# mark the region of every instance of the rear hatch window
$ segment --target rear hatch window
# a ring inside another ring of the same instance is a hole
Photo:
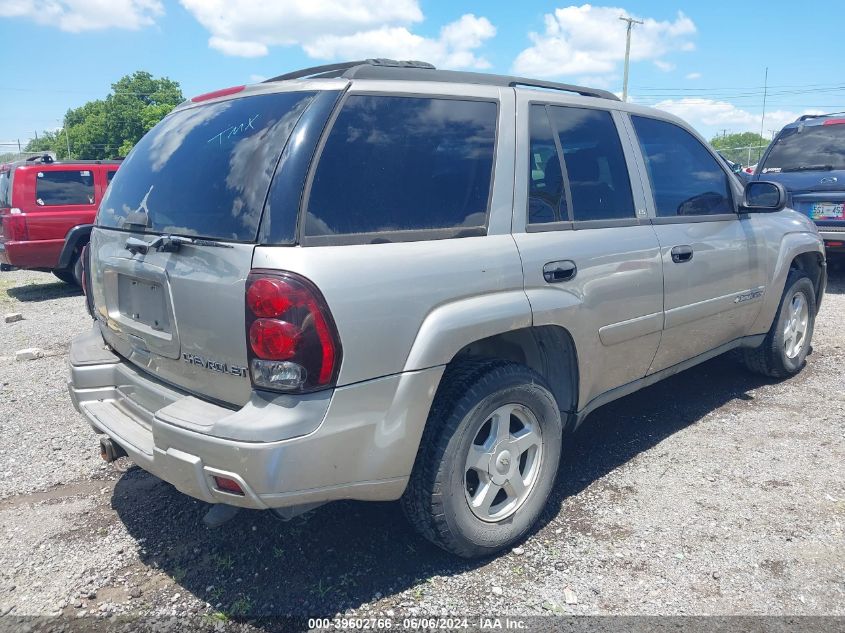
[[[811,171],[828,171],[845,169],[845,123],[806,126],[784,129],[773,144],[760,169],[760,174]]]
[[[97,224],[102,227],[154,233],[166,233],[241,242],[253,242],[256,238],[267,191],[278,160],[295,125],[314,97],[314,92],[291,92],[251,96],[193,107],[172,113],[141,139],[115,175],[101,204]]]

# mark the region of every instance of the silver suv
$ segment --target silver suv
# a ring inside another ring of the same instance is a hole
[[[84,279],[94,328],[72,341],[69,394],[100,436],[102,454],[110,460],[127,453],[136,464],[213,507],[208,521],[219,522],[235,507],[271,509],[286,517],[334,499],[401,500],[408,518],[426,538],[463,557],[489,555],[525,537],[542,511],[554,481],[564,439],[594,408],[736,347],[751,369],[773,377],[790,377],[804,365],[826,279],[824,247],[810,219],[788,209],[781,185],[759,181],[743,187],[709,146],[683,122],[664,112],[628,104],[601,90],[511,77],[437,70],[425,63],[371,60],[306,69],[263,82],[202,95],[184,103],[145,136],[123,163],[100,206]]]

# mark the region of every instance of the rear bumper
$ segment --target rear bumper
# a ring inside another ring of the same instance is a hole
[[[260,509],[316,503],[340,499],[391,500],[400,497],[408,481],[429,407],[444,368],[440,367],[395,375],[338,388],[317,398],[284,397],[267,400],[256,394],[249,403],[237,411],[185,394],[136,369],[106,347],[97,327],[75,339],[71,345],[69,391],[75,407],[84,415],[97,433],[105,434],[120,445],[137,465],[175,486],[181,492],[204,501]],[[235,480],[245,492],[243,496],[218,490],[213,483],[215,474]]]
[[[44,240],[10,241],[0,243],[0,263],[2,263],[21,268],[40,269],[52,269],[56,268],[61,251],[64,245],[64,239],[58,240]]]

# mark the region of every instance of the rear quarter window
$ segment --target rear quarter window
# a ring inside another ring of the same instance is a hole
[[[352,95],[346,99],[324,145],[313,177],[306,209],[304,233],[306,238],[376,234],[386,234],[383,239],[420,239],[477,234],[485,232],[494,161],[497,113],[496,102],[439,98],[374,95]],[[441,231],[435,234],[399,237],[396,232]]]
[[[85,205],[90,205],[94,203],[94,185],[93,170],[60,170],[40,171],[36,172],[35,187],[36,203],[40,206]]]

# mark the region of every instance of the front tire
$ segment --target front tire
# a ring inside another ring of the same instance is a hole
[[[773,324],[763,343],[757,348],[743,350],[743,360],[747,368],[756,373],[775,378],[784,378],[797,374],[803,368],[810,349],[817,307],[814,284],[806,273],[796,268],[789,272],[782,297]]]
[[[556,401],[544,380],[529,368],[516,363],[492,360],[458,361],[446,369],[435,398],[410,481],[402,500],[403,509],[411,524],[426,538],[447,551],[467,558],[491,555],[521,540],[530,530],[544,508],[554,483],[560,457],[563,425]]]

